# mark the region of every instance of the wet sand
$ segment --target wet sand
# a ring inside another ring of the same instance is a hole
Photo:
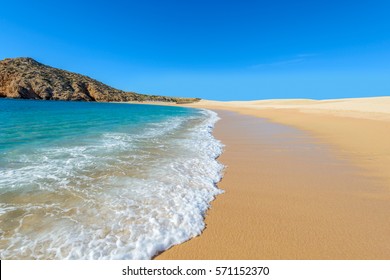
[[[159,255],[155,259],[390,259],[390,194],[388,166],[389,131],[385,113],[371,114],[372,118],[359,116],[362,112],[338,112],[334,114],[322,111],[303,112],[298,108],[270,108],[246,107],[241,104],[209,103],[205,102],[194,106],[216,109],[228,109],[229,111],[217,110],[222,119],[216,124],[214,135],[226,145],[225,150],[219,160],[227,166],[224,179],[217,185],[226,192],[216,198],[206,216],[207,227],[200,236],[174,247]],[[359,135],[364,139],[358,139],[355,135]],[[271,122],[258,117],[268,118]]]

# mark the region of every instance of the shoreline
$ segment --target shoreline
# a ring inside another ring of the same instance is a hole
[[[205,220],[207,227],[201,235],[161,253],[156,259],[390,259],[389,237],[390,227],[387,222],[390,211],[389,203],[390,198],[388,185],[390,175],[387,171],[386,160],[386,140],[390,139],[387,133],[388,121],[372,117],[372,113],[367,119],[363,111],[353,117],[321,111],[308,113],[289,108],[249,108],[241,105],[207,101],[186,106],[217,110],[222,119],[215,125],[214,136],[227,146],[219,160],[228,167],[225,174],[218,186],[227,192],[215,198]],[[257,129],[274,130],[282,125],[286,130],[281,138],[271,135],[266,136],[256,133],[256,125],[264,126]],[[354,139],[362,131],[368,133],[373,141]],[[377,151],[384,150],[383,154],[377,153],[375,158],[371,157],[373,149]],[[311,149],[317,151],[314,156],[306,151]],[[380,140],[384,141],[373,147]],[[237,140],[238,135],[244,136]]]
[[[348,159],[351,163],[363,169],[367,176],[374,176],[384,180],[389,187],[390,185],[390,97],[364,98],[329,100],[318,101],[312,100],[272,100],[241,102],[225,102],[207,101],[191,106],[196,108],[221,109],[265,119],[271,122],[288,125],[307,132],[319,141],[331,146],[338,153],[340,157]]]

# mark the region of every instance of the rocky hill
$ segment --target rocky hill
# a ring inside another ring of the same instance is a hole
[[[184,98],[178,98],[140,94],[132,92],[127,92],[113,88],[89,77],[59,69],[48,66],[40,63],[31,58],[16,58],[14,59],[5,59],[0,62],[0,97],[31,99],[58,100],[91,101],[99,101],[103,102],[112,101],[158,101],[184,103],[196,101],[200,99]]]

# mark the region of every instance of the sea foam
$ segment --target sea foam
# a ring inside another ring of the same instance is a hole
[[[221,179],[223,167],[216,159],[222,152],[223,145],[211,135],[212,129],[218,118],[215,112],[204,110],[199,110],[192,114],[166,118],[162,121],[151,122],[130,133],[124,130],[111,131],[89,136],[76,143],[60,143],[44,147],[30,148],[28,153],[19,151],[8,151],[4,156],[0,179],[0,215],[1,259],[149,259],[160,252],[200,234],[204,228],[204,215],[214,197],[222,192],[215,184]]]

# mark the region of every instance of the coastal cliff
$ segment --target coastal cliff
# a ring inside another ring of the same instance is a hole
[[[59,100],[88,101],[94,101],[107,102],[114,101],[118,102],[135,101],[155,101],[185,103],[194,102],[200,100],[193,98],[180,98],[140,94],[133,92],[127,92],[113,88],[89,77],[71,72],[51,67],[40,63],[31,58],[16,58],[14,59],[5,59],[0,62],[0,97],[28,99]]]

